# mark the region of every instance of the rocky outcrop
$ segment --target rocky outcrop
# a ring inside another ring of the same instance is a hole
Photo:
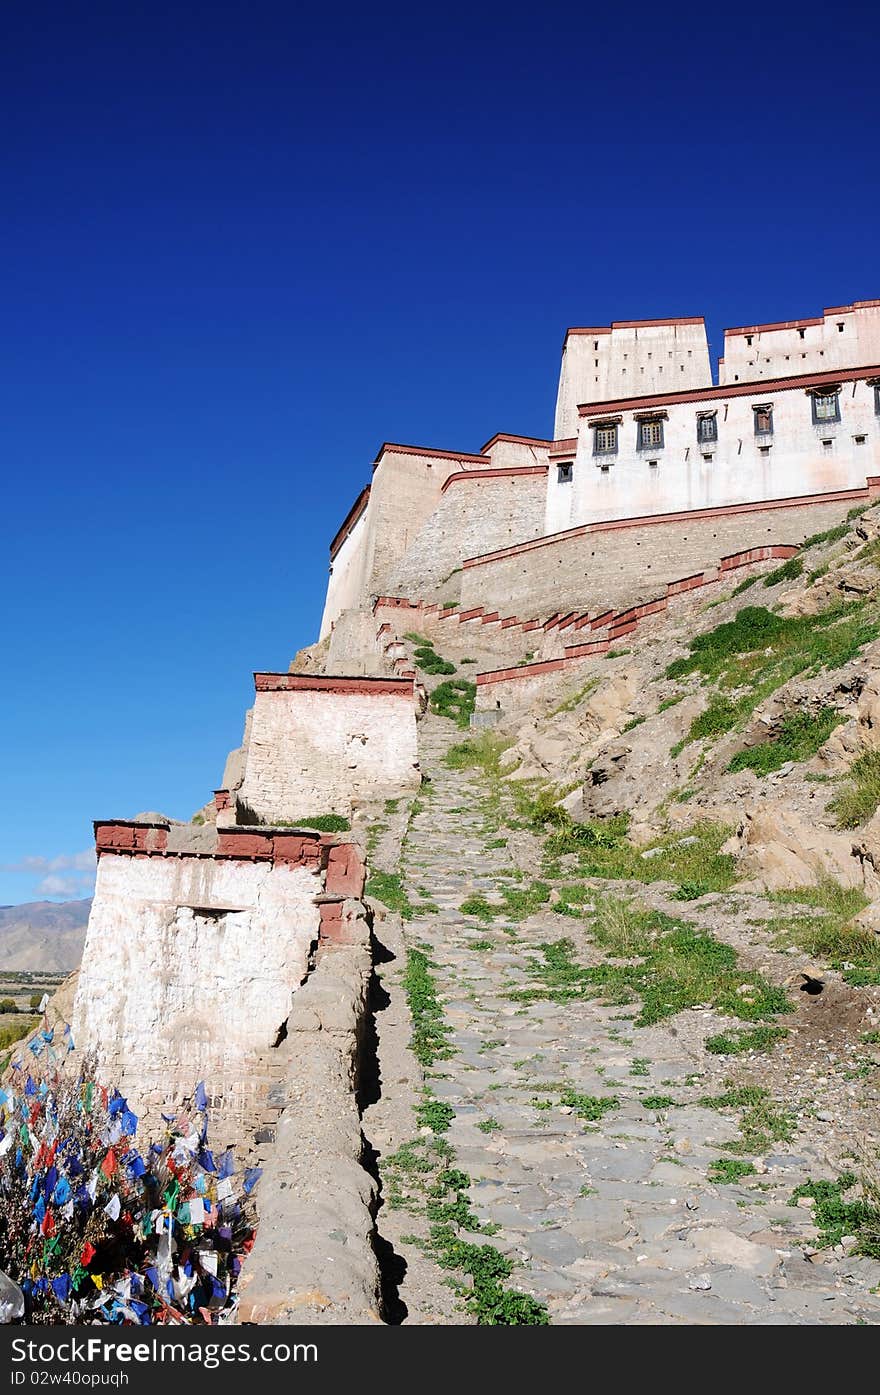
[[[871,857],[863,850],[860,855],[852,836],[815,826],[781,801],[760,805],[745,812],[736,833],[722,850],[737,855],[742,876],[761,886],[774,890],[810,885],[831,877],[847,887],[865,887],[870,894],[880,894],[880,878],[872,860],[874,849],[880,866],[880,841],[875,837],[870,840]]]

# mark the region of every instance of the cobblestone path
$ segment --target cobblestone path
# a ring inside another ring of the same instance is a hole
[[[431,783],[407,833],[402,869],[409,898],[437,906],[406,924],[406,942],[427,949],[444,1006],[452,1054],[428,1072],[428,1086],[455,1111],[446,1138],[455,1152],[455,1165],[471,1176],[470,1200],[481,1221],[498,1226],[490,1241],[516,1264],[509,1284],[546,1303],[553,1323],[841,1324],[878,1321],[880,1299],[870,1291],[880,1278],[880,1264],[836,1249],[816,1249],[811,1210],[788,1204],[795,1187],[809,1177],[828,1176],[828,1163],[802,1135],[759,1160],[757,1173],[732,1182],[711,1182],[706,1177],[721,1145],[738,1136],[738,1114],[697,1104],[709,1089],[723,1088],[724,1068],[688,1044],[674,1017],[648,1028],[633,1027],[637,1007],[603,1006],[596,1000],[517,1002],[510,993],[535,981],[529,971],[542,941],[558,940],[574,925],[547,908],[525,920],[478,921],[458,909],[470,895],[491,896],[510,869],[504,847],[491,847],[484,820],[485,781],[480,771],[447,769],[441,757],[457,735],[449,722],[430,717],[421,724],[421,761]],[[592,1122],[564,1101],[567,1091],[615,1103]]]

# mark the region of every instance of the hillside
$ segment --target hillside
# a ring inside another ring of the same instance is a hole
[[[0,907],[0,969],[22,971],[30,970],[68,972],[78,967],[82,954],[91,899],[60,903],[43,901]]]

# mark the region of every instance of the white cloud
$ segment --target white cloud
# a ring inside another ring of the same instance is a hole
[[[86,895],[93,888],[91,879],[71,877],[62,877],[52,873],[38,883],[35,890],[38,895],[67,897],[73,899],[79,899]]]
[[[96,864],[96,858],[94,847],[77,853],[60,855],[50,858],[39,856],[26,856],[15,864],[5,864],[0,869],[7,873],[21,873],[35,875],[47,875],[67,871],[80,873],[93,872]]]

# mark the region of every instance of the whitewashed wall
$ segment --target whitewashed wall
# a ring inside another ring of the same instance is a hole
[[[289,1013],[292,996],[305,976],[310,945],[318,936],[319,911],[312,901],[321,890],[320,878],[309,869],[267,863],[191,857],[136,857],[102,853],[74,1007],[73,1031],[77,1049],[97,1057],[97,1079],[122,1086],[136,1113],[147,1113],[190,1091],[201,1078],[215,1091],[228,1085],[238,1090],[248,1061],[272,1047],[279,1027]]]
[[[419,785],[415,712],[411,690],[395,693],[305,690],[256,692],[244,779],[238,799],[263,822],[291,821],[317,814],[350,811],[353,802],[390,797]]]
[[[679,511],[732,503],[792,497],[865,486],[866,476],[880,471],[880,419],[875,415],[874,388],[864,381],[842,384],[840,423],[812,424],[811,400],[803,387],[762,394],[759,386],[752,395],[725,397],[723,388],[711,399],[667,404],[663,449],[638,451],[636,412],[624,410],[618,430],[618,451],[604,471],[593,453],[593,431],[588,419],[582,417],[571,483],[559,483],[556,465],[549,469],[545,533],[551,534],[585,522]],[[774,430],[767,456],[759,448],[768,442],[755,436],[752,405],[773,404]],[[717,410],[718,440],[713,446],[697,444],[697,413]]]

